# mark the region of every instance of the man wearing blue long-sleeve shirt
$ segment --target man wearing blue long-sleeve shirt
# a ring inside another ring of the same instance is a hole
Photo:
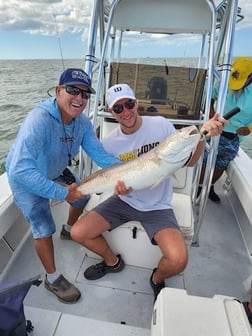
[[[67,201],[71,204],[69,212],[68,225],[62,228],[66,235],[68,230],[78,218],[88,200],[88,196],[84,197],[76,188],[78,181],[66,167],[70,165],[72,160],[78,152],[80,145],[99,167],[105,167],[120,162],[116,157],[107,153],[97,138],[90,121],[83,113],[89,98],[95,91],[91,86],[91,81],[88,75],[81,69],[70,68],[65,70],[60,76],[59,83],[55,88],[56,97],[41,101],[28,115],[20,128],[18,135],[8,154],[6,162],[6,169],[15,202],[22,211],[26,219],[31,226],[36,251],[46,272],[45,281],[45,287],[52,292],[63,302],[76,302],[81,295],[78,289],[56,270],[52,236],[55,231],[55,225],[50,208],[50,199]]]

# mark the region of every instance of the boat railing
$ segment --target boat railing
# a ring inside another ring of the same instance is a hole
[[[212,29],[213,24],[215,30],[215,14],[213,2],[204,2],[197,0],[192,0],[188,1],[180,0],[186,8],[190,8],[189,13],[186,10],[177,17],[173,12],[177,6],[174,6],[175,1],[161,1],[159,6],[155,6],[151,0],[145,1],[140,0],[136,1],[131,1],[116,0],[112,2],[106,24],[104,23],[104,13],[102,18],[98,18],[96,14],[93,15],[94,20],[92,33],[90,34],[88,55],[94,54],[93,45],[96,41],[97,28],[102,21],[103,25],[100,33],[102,42],[100,45],[101,51],[100,64],[97,81],[97,94],[95,98],[94,106],[90,110],[90,116],[95,126],[96,125],[98,113],[101,117],[101,108],[105,103],[105,91],[108,85],[111,81],[105,70],[105,64],[109,57],[109,63],[114,64],[115,56],[115,50],[118,50],[117,60],[121,59],[121,49],[124,32],[131,31],[146,32],[147,35],[153,33],[162,33],[171,34],[176,33],[180,34],[187,33],[198,35],[203,34],[208,34]],[[86,62],[86,68],[91,75],[90,67],[94,67],[92,62]],[[213,47],[215,37],[213,32],[210,43]],[[97,1],[94,7],[98,7],[102,1]],[[160,18],[152,23],[154,16]],[[180,111],[183,113],[186,109],[182,107]],[[106,110],[104,112],[103,116],[107,117]],[[153,11],[158,11],[155,16]],[[174,97],[176,96],[176,92],[174,92]],[[190,12],[190,18],[188,15]],[[148,27],[146,26],[148,21]]]
[[[223,21],[225,21],[224,17],[226,14],[224,13],[227,13],[228,2],[227,0],[223,0],[216,6],[217,16],[217,21],[216,28],[219,29],[223,23]],[[236,23],[239,23],[242,19],[243,21],[244,17],[241,13],[241,7],[239,7],[238,6],[237,11]]]
[[[216,109],[221,117],[223,114],[225,104],[228,85],[228,79],[231,68],[231,58],[234,36],[236,20],[237,20],[238,0],[227,2],[226,10],[219,34],[216,48],[212,51],[215,55],[211,62],[213,69],[212,75],[208,79],[210,85],[208,87],[208,102],[206,102],[206,106],[210,109],[210,102],[212,89],[214,78],[214,69],[217,69],[216,65],[219,64],[219,75],[217,79],[220,83],[216,105]],[[197,247],[199,234],[205,212],[207,200],[215,165],[219,140],[219,136],[211,139],[205,172],[203,183],[202,191],[199,198],[199,211],[196,217],[195,227],[196,227],[194,240],[193,244]]]
[[[169,76],[175,68],[168,66],[169,73],[167,77],[167,66],[160,67],[152,65],[155,70],[151,75],[151,67],[139,64],[132,66],[132,78],[129,82],[136,92],[140,108],[138,113],[156,115],[156,114],[165,115],[174,123],[180,125],[201,124],[209,119],[212,89],[215,73],[220,79],[220,88],[217,103],[217,110],[219,114],[223,114],[227,83],[230,68],[224,66],[230,64],[235,24],[237,20],[238,1],[224,1],[218,8],[212,0],[181,0],[159,1],[159,7],[151,0],[115,0],[111,2],[110,10],[106,12],[106,20],[104,20],[104,1],[96,0],[94,7],[103,6],[102,14],[99,18],[96,11],[93,16],[92,29],[88,51],[88,55],[94,55],[97,32],[97,27],[100,27],[100,58],[96,84],[97,93],[88,114],[93,123],[95,129],[101,129],[105,119],[112,119],[106,108],[105,97],[106,88],[113,83],[120,81],[126,82],[123,72],[122,52],[123,38],[128,32],[150,34],[166,34],[166,37],[184,34],[198,35],[202,36],[202,44],[199,58],[205,60],[203,70],[198,66],[188,72],[187,84],[198,88],[195,92],[191,89],[192,100],[174,84],[170,85]],[[207,196],[214,167],[219,138],[217,137],[211,142],[204,183],[200,199],[196,221],[196,230],[195,241],[199,240],[198,235],[205,211]],[[159,77],[160,83],[160,91],[163,95],[154,98],[150,96],[148,84],[152,77]],[[145,71],[149,72],[148,78],[140,85],[136,79],[144,75]],[[86,68],[92,75],[93,62],[86,62]],[[190,79],[196,73],[197,83],[190,83]],[[164,80],[168,81],[168,87],[166,92]],[[203,89],[204,91],[204,111],[202,111],[203,99]],[[178,12],[179,6],[183,7],[183,12]],[[139,71],[140,66],[149,70]],[[217,68],[217,64],[221,64],[221,72]],[[92,166],[88,164],[86,172],[90,173],[88,169]],[[110,67],[105,67],[107,61]],[[117,50],[118,55],[114,57]]]

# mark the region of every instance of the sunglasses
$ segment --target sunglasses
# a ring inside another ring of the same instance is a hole
[[[83,99],[89,99],[90,97],[90,93],[77,87],[69,85],[65,85],[67,86],[62,86],[68,94],[75,96],[78,96],[80,94]]]
[[[136,102],[132,100],[129,100],[127,101],[123,104],[117,104],[112,107],[113,112],[117,114],[119,114],[123,111],[124,107],[127,109],[133,109],[133,106],[134,108]]]

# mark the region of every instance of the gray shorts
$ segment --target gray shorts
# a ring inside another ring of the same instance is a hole
[[[135,209],[122,200],[118,196],[114,195],[109,198],[94,208],[93,210],[102,216],[110,225],[110,231],[121,225],[129,221],[139,221],[142,225],[147,233],[150,240],[151,240],[152,244],[157,245],[153,237],[159,231],[166,228],[175,228],[180,230],[176,219],[174,214],[173,209],[165,209],[149,211],[140,211]]]

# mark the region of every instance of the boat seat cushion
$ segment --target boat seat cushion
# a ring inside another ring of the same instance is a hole
[[[136,221],[131,221],[122,225],[110,232],[104,232],[103,234],[112,249],[116,254],[120,253],[127,265],[144,267],[152,269],[156,266],[162,255],[158,246],[151,244],[150,240],[140,222]],[[192,204],[190,196],[178,193],[174,193],[173,196],[172,203],[175,215],[185,239],[185,241],[188,246],[192,243],[194,231],[194,221],[193,217]],[[85,213],[89,211],[97,204],[105,200],[110,194],[102,194],[100,195],[94,195],[93,194],[85,209]],[[89,257],[100,257],[88,250],[86,253]]]

